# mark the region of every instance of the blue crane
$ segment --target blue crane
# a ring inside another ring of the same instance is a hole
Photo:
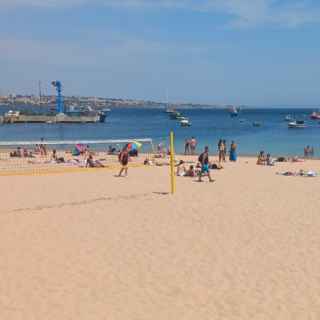
[[[62,85],[60,81],[52,81],[52,83],[51,83],[56,89],[56,109],[57,113],[64,113],[64,103],[62,93]]]

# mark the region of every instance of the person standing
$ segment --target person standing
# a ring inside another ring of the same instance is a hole
[[[218,145],[219,159],[219,163],[221,163],[225,157],[225,146],[223,142],[224,141],[220,139]]]
[[[125,173],[125,175],[126,177],[128,173],[128,169],[129,155],[128,146],[126,145],[120,153],[119,156],[119,161],[121,165],[121,167],[120,171],[118,175],[118,177],[121,177],[123,172]]]
[[[223,140],[222,142],[224,146],[223,157],[223,162],[226,162],[227,150],[227,145],[226,140]]]
[[[184,154],[186,155],[190,154],[190,141],[191,140],[187,139],[185,141],[185,150]]]
[[[194,155],[195,153],[196,148],[197,144],[197,139],[196,141],[195,137],[192,137],[190,142],[191,154]]]
[[[199,161],[201,165],[201,170],[199,173],[199,177],[198,181],[201,182],[202,182],[202,176],[206,174],[207,174],[210,182],[212,182],[214,181],[211,176],[210,172],[209,161],[209,148],[206,146],[203,153],[199,156]]]
[[[230,147],[230,153],[229,160],[233,162],[236,162],[237,160],[237,146],[235,142],[233,140]]]

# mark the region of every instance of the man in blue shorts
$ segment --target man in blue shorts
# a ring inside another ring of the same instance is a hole
[[[201,165],[201,171],[199,174],[199,182],[202,182],[202,176],[206,174],[207,174],[210,182],[211,182],[215,181],[211,178],[210,172],[209,155],[209,148],[206,146],[203,153],[199,156],[199,161]]]

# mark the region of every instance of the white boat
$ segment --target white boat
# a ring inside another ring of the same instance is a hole
[[[182,118],[180,121],[180,125],[183,127],[190,127],[191,125],[191,121],[190,123],[189,119],[185,118]]]
[[[300,120],[295,120],[297,121],[292,121],[288,123],[288,128],[305,128],[306,126],[304,121]]]
[[[229,112],[231,117],[236,117],[238,116],[238,112],[239,112],[237,108],[233,106],[229,107]]]
[[[20,112],[18,111],[9,110],[6,114],[5,112],[5,116],[10,117],[18,117],[20,116]]]
[[[320,120],[320,112],[313,112],[310,116],[311,119],[314,120]]]
[[[176,112],[177,111],[173,108],[166,108],[165,113],[171,114]]]

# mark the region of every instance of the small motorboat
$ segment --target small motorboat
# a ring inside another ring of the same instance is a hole
[[[310,116],[311,119],[314,120],[320,120],[320,112],[313,112]]]
[[[288,123],[288,128],[305,128],[306,126],[304,121],[300,120],[295,120],[297,121],[292,121]]]
[[[191,123],[188,118],[184,118],[180,119],[180,126],[183,127],[190,127],[191,125]]]

